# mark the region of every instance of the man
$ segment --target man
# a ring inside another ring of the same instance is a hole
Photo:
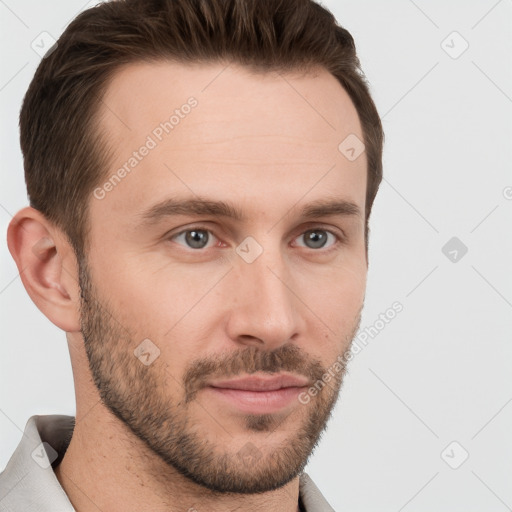
[[[0,478],[2,489],[0,510],[76,511],[318,511],[333,510],[303,469],[326,425],[339,394],[351,344],[360,323],[368,264],[368,217],[381,180],[382,126],[358,63],[352,38],[321,6],[306,0],[130,0],[105,3],[78,15],[40,64],[24,100],[19,122],[30,206],[18,211],[8,229],[8,244],[30,298],[51,321],[66,332],[75,382],[76,416],[34,416],[29,419],[23,439]]]

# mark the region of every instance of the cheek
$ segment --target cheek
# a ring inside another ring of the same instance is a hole
[[[320,276],[317,275],[314,282],[302,282],[302,292],[306,303],[319,317],[316,321],[319,328],[330,341],[333,350],[339,352],[341,345],[348,345],[349,341],[346,337],[352,336],[359,320],[361,311],[364,301],[366,287],[367,271],[365,260],[354,256],[346,258],[343,264],[329,270],[328,274]]]
[[[125,264],[123,273],[113,273],[105,279],[105,285],[109,291],[109,296],[115,297],[115,304],[119,305],[122,315],[132,324],[135,318],[142,325],[150,326],[161,335],[165,335],[169,330],[184,323],[190,324],[189,318],[194,317],[197,328],[209,318],[213,319],[215,311],[223,311],[223,296],[231,296],[229,286],[238,287],[240,283],[225,275],[230,266],[204,264],[187,268],[183,266],[168,264],[162,269],[155,271],[140,271],[148,266],[136,261],[131,265]],[[305,303],[315,309],[335,318],[353,318],[358,312],[363,301],[366,286],[367,268],[363,253],[347,251],[336,265],[328,265],[314,269],[302,266],[290,267],[289,276],[292,280],[291,286]],[[202,322],[196,321],[199,316]]]
[[[133,342],[138,343],[148,337],[157,345],[171,374],[179,375],[181,368],[207,350],[221,349],[226,334],[221,332],[223,323],[233,305],[227,298],[239,284],[233,273],[226,275],[230,265],[220,264],[177,265],[161,261],[153,262],[146,256],[130,258],[125,254],[118,258],[123,264],[115,265],[110,263],[97,271],[98,282],[109,300],[109,309],[117,321],[130,330]],[[336,356],[357,322],[364,297],[367,270],[363,250],[346,250],[336,265],[328,264],[324,266],[298,265],[291,263],[289,268],[290,286],[300,299],[293,301],[304,320],[301,338],[307,341],[317,340],[317,349],[304,346],[305,350],[312,354],[318,349],[317,355],[326,360]]]
[[[124,263],[123,271],[104,276],[102,287],[108,293],[110,310],[115,319],[129,330],[134,346],[148,337],[159,349],[162,361],[171,375],[177,378],[182,368],[191,360],[198,357],[209,337],[213,336],[213,327],[218,311],[212,305],[210,296],[214,296],[215,286],[226,270],[198,272],[199,268],[186,270],[168,264],[156,271],[140,261]],[[222,304],[222,300],[216,297],[217,304]]]
[[[125,254],[118,257],[119,265],[108,264],[95,271],[95,277],[109,298],[109,302],[122,317],[131,325],[149,326],[160,335],[166,332],[198,302],[211,286],[210,282],[215,277],[210,273],[198,271],[199,267],[188,271],[163,259],[146,255],[131,258]]]

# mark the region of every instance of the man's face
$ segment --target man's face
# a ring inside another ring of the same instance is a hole
[[[96,190],[90,205],[90,249],[81,269],[82,331],[94,381],[105,404],[147,447],[148,452],[200,485],[219,492],[264,492],[281,486],[299,474],[318,441],[338,397],[344,371],[340,362],[356,333],[363,304],[367,269],[364,234],[366,156],[348,160],[337,147],[350,133],[363,138],[355,107],[334,77],[322,70],[306,75],[252,74],[243,68],[215,64],[188,66],[172,63],[127,66],[116,75],[103,99],[101,123],[113,151],[107,179]],[[217,210],[170,208],[169,200],[223,202],[239,212],[239,219]],[[344,207],[314,213],[303,208],[330,202],[352,203],[352,209]],[[269,381],[278,375],[299,378],[298,382]],[[246,377],[257,378],[244,386],[233,382]],[[274,391],[253,389],[266,384]]]

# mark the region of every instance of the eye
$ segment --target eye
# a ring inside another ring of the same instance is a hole
[[[179,244],[195,250],[206,249],[215,245],[213,242],[218,239],[210,230],[199,226],[197,226],[182,231],[170,237],[170,240],[177,241]],[[300,235],[295,239],[304,239],[306,245],[298,245],[311,249],[320,249],[325,248],[330,238],[331,242],[327,247],[329,249],[337,245],[337,242],[343,241],[341,236],[329,230],[321,228],[311,228]]]
[[[179,240],[182,236],[185,243],[189,248],[194,249],[202,249],[207,248],[207,245],[211,238],[211,231],[206,229],[198,228],[190,228],[192,229],[185,230],[171,237],[172,240]]]
[[[333,243],[329,247],[336,245],[336,242],[341,239],[339,236],[328,230],[319,228],[315,228],[306,231],[300,235],[297,239],[303,238],[305,242],[307,248],[314,249],[321,249],[325,247],[327,243],[330,236]]]

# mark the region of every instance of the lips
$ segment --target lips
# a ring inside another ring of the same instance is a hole
[[[256,376],[256,375],[228,380],[216,381],[209,383],[210,386],[216,388],[259,392],[270,391],[274,391],[286,388],[298,388],[308,386],[310,381],[306,377],[282,373],[280,374],[271,376],[265,375]]]
[[[204,388],[204,392],[213,400],[237,414],[269,414],[278,413],[285,409],[299,406],[297,397],[310,382],[306,377],[285,373],[270,375],[261,373],[257,375],[248,375],[232,379],[212,381]]]

